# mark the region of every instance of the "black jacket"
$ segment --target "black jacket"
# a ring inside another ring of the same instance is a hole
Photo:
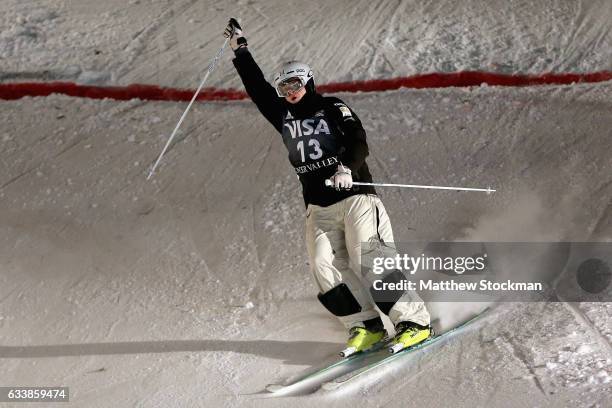
[[[261,70],[246,47],[237,50],[235,58],[233,62],[249,95],[260,111],[282,136],[289,153],[289,160],[294,167],[303,188],[303,194],[306,205],[311,204],[322,206],[328,206],[356,194],[377,194],[372,186],[354,186],[350,191],[338,191],[325,185],[325,180],[334,175],[339,163],[351,169],[353,181],[372,182],[372,178],[365,160],[368,150],[365,131],[357,115],[338,98],[322,96],[314,91],[314,87],[308,86],[306,95],[296,104],[291,104],[278,96],[273,86],[267,82]]]

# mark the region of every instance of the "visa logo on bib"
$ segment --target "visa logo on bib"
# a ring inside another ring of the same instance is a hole
[[[329,127],[325,119],[321,118],[316,118],[314,119],[296,120],[285,122],[284,126],[288,128],[290,132],[292,140],[293,139],[304,136],[323,134],[329,135],[330,133]]]

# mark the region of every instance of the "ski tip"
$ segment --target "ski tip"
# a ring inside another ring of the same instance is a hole
[[[267,391],[271,393],[276,393],[280,391],[284,388],[286,388],[282,385],[278,384],[270,384],[265,387],[266,391]]]

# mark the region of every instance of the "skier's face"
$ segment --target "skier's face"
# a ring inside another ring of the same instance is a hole
[[[292,104],[295,104],[299,102],[306,93],[306,88],[303,86],[298,90],[292,93],[291,93],[285,97],[286,101]]]

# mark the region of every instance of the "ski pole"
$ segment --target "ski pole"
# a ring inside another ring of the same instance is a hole
[[[496,191],[496,190],[489,187],[485,189],[481,188],[473,188],[455,187],[441,186],[421,185],[403,184],[381,183],[355,182],[353,182],[353,185],[385,187],[413,188],[418,189],[431,189],[444,190],[467,191],[485,192],[489,194]],[[325,185],[329,187],[333,187],[333,182],[327,178],[325,181]]]
[[[203,79],[192,98],[186,109],[182,115],[175,128],[171,135],[167,141],[163,149],[158,158],[151,169],[147,177],[147,181],[151,178],[155,170],[172,141],[191,107],[204,85],[208,78],[210,74],[214,69],[218,60],[222,55],[225,48],[229,40],[229,37],[227,37],[224,42],[222,46],[216,54],[213,59],[209,65],[206,73]]]

